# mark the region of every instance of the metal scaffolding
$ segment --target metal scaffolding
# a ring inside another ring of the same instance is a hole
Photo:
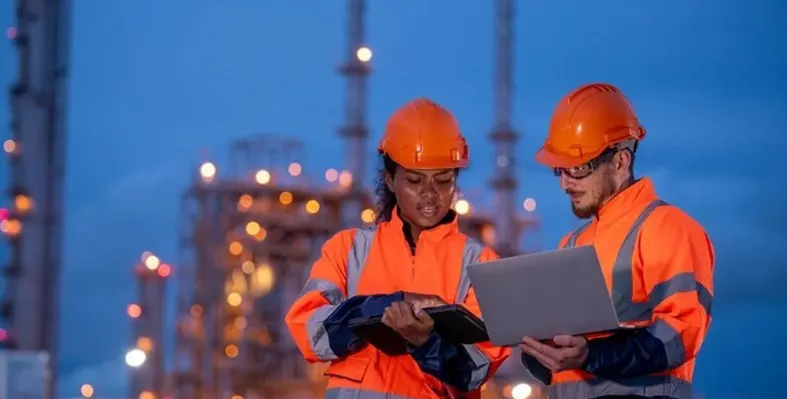
[[[300,162],[287,160],[285,165],[238,166],[239,176],[218,177],[216,166],[211,163],[203,164],[199,175],[184,197],[184,209],[187,213],[184,225],[179,283],[174,390],[178,398],[203,398],[239,396],[245,398],[280,398],[317,393],[322,387],[322,378],[304,362],[282,322],[287,309],[295,299],[323,242],[338,230],[348,227],[343,210],[347,203],[361,203],[371,212],[371,204],[368,195],[354,191],[347,173],[336,173],[334,184],[327,187],[304,181]],[[254,154],[254,149],[264,151],[249,159],[265,159],[265,153],[300,147],[297,142],[265,136],[235,143],[230,159],[242,159],[241,154]],[[367,211],[364,221],[373,222]],[[363,223],[359,214],[354,225]]]

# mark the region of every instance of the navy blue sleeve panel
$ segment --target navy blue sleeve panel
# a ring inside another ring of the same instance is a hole
[[[545,385],[550,385],[552,378],[551,371],[547,367],[542,364],[535,358],[523,352],[521,358],[523,364],[529,373],[535,378]]]
[[[420,347],[414,348],[409,352],[423,372],[427,373],[447,384],[448,384],[461,391],[466,392],[470,391],[470,386],[472,382],[472,373],[476,369],[474,361],[465,348],[460,344],[453,344],[443,340],[434,331],[430,336],[429,340]]]
[[[355,318],[367,316],[382,315],[385,309],[393,303],[404,300],[404,296],[403,292],[397,292],[390,294],[375,295],[363,296],[354,296],[340,303],[322,323],[328,336],[329,344],[334,354],[340,358],[358,350],[364,345],[364,341],[359,337],[355,335],[349,327],[349,321]]]
[[[618,332],[608,337],[590,340],[588,344],[589,352],[583,368],[594,375],[604,378],[625,378],[641,376],[664,371],[669,369],[667,353],[662,341],[655,337],[646,328],[639,328],[631,331]]]

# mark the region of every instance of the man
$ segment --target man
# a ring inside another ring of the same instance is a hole
[[[535,156],[539,162],[552,168],[570,199],[574,215],[591,220],[562,239],[561,248],[594,244],[620,321],[633,328],[623,333],[588,336],[558,336],[545,343],[525,337],[521,346],[524,364],[533,375],[549,386],[550,399],[653,398],[687,399],[692,397],[692,383],[695,360],[710,324],[714,252],[710,239],[699,224],[679,209],[660,200],[649,178],[636,179],[633,174],[635,155],[639,143],[646,135],[629,101],[619,89],[608,84],[589,84],[577,88],[561,100],[555,110],[546,142]]]

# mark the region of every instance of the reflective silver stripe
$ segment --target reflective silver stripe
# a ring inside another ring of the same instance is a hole
[[[696,290],[697,289],[698,300],[701,305],[705,310],[709,316],[713,315],[712,314],[712,304],[713,296],[708,288],[701,283],[697,282]]]
[[[645,303],[636,303],[632,301],[633,293],[633,287],[632,260],[639,231],[647,218],[654,209],[667,204],[661,200],[656,200],[649,204],[638,217],[628,231],[618,252],[612,271],[613,277],[611,296],[619,318],[621,322],[650,321],[652,316],[652,310],[656,303],[652,301]],[[564,248],[574,247],[580,234],[589,227],[591,223],[587,223],[573,232],[565,244]],[[669,292],[673,289],[666,285],[657,291],[653,290],[656,294]]]
[[[566,248],[571,248],[576,246],[577,241],[579,237],[586,229],[592,225],[592,221],[591,221],[584,224],[572,232],[563,247]]]
[[[659,339],[664,345],[669,368],[674,368],[684,363],[686,359],[686,351],[680,333],[670,326],[666,321],[660,319],[647,327],[648,331],[655,337]]]
[[[324,398],[327,399],[417,399],[414,398],[398,395],[382,392],[356,388],[331,388],[326,391]]]
[[[703,295],[699,303],[706,302],[705,308],[710,309],[710,298],[705,296],[708,292],[704,289],[698,289],[701,285],[697,283],[692,273],[681,273],[657,285],[651,292],[647,302],[641,303],[633,303],[633,273],[632,260],[638,235],[647,217],[658,207],[668,205],[663,200],[655,200],[649,204],[637,218],[627,234],[616,259],[613,268],[612,299],[621,322],[648,321],[652,319],[652,313],[654,308],[670,295],[679,292],[697,292],[698,296]],[[648,327],[649,331],[657,338],[661,340],[664,345],[670,367],[677,367],[685,361],[685,348],[679,333],[665,322],[660,320]]]
[[[314,310],[312,314],[309,318],[306,324],[307,333],[310,338],[311,348],[317,357],[323,361],[333,360],[338,358],[333,351],[330,346],[329,338],[325,329],[324,322],[337,307],[334,305],[324,305]]]
[[[477,346],[464,344],[464,348],[470,356],[474,364],[474,368],[471,373],[471,377],[468,386],[468,390],[471,391],[478,389],[487,380],[491,364],[491,362],[487,355],[480,349]]]
[[[667,205],[663,200],[654,200],[644,209],[631,226],[624,239],[613,266],[613,271],[611,295],[618,317],[621,322],[647,321],[651,320],[653,306],[649,303],[636,303],[632,301],[633,295],[633,286],[632,261],[639,232],[646,219],[656,207]]]
[[[376,227],[371,227],[367,228],[356,228],[352,245],[349,251],[346,270],[347,270],[347,298],[352,297],[356,295],[359,282],[373,243],[376,231]]]
[[[679,277],[668,280],[662,283],[661,287],[657,286],[657,291],[652,291],[651,296],[647,302],[639,303],[633,301],[633,274],[632,259],[634,255],[638,235],[645,221],[656,208],[667,205],[663,200],[655,200],[648,205],[635,220],[625,238],[619,251],[613,267],[612,288],[611,296],[619,318],[621,322],[651,321],[653,309],[666,297],[658,297],[663,294],[673,293],[682,288],[689,288],[689,291],[697,291],[696,281],[688,287],[681,287],[685,282],[686,277]],[[649,331],[664,344],[665,349],[670,367],[677,367],[685,361],[685,350],[679,333],[662,320],[647,327]],[[694,280],[693,275],[689,280]]]
[[[311,348],[318,358],[324,361],[330,361],[338,358],[331,349],[327,333],[323,323],[343,300],[355,294],[362,270],[365,264],[373,241],[375,230],[369,229],[356,229],[351,246],[349,250],[346,268],[347,272],[347,297],[343,294],[342,289],[330,281],[318,279],[309,279],[305,284],[300,294],[302,296],[310,292],[318,291],[331,304],[322,306],[316,309],[309,318],[306,324],[307,333],[311,344]]]
[[[313,291],[319,291],[329,303],[336,305],[345,299],[341,289],[333,283],[329,281],[320,279],[309,279],[305,284],[301,291],[299,296],[302,297],[307,293]]]
[[[478,263],[478,261],[484,248],[484,246],[477,241],[469,237],[468,236],[463,249],[462,262],[462,268],[459,282],[455,298],[455,302],[459,304],[464,302],[469,291],[470,285],[470,281],[467,272],[467,267],[471,264]]]
[[[307,334],[310,339],[311,348],[318,358],[325,361],[337,358],[330,347],[328,337],[323,322],[337,306],[340,303],[345,299],[341,289],[330,281],[318,279],[311,279],[306,282],[301,292],[301,297],[309,292],[318,292],[331,304],[322,306],[316,309],[309,318],[306,323]]]
[[[472,264],[478,263],[484,247],[481,243],[467,236],[463,250],[462,259],[462,268],[455,298],[455,303],[460,304],[464,302],[469,291],[470,287],[470,281],[467,272],[467,267]],[[469,383],[469,390],[471,391],[480,387],[486,380],[488,376],[491,364],[490,360],[486,354],[474,345],[463,345],[473,362],[474,366]]]
[[[648,300],[651,306],[655,307],[673,294],[685,292],[697,292],[699,302],[709,316],[711,315],[712,293],[703,285],[697,281],[693,272],[684,272],[676,275],[669,279],[654,286],[649,295]]]
[[[613,396],[636,395],[644,397],[668,397],[676,399],[693,399],[693,392],[691,383],[671,376],[647,376],[628,379],[614,380],[607,380],[595,379],[588,381],[572,381],[559,384],[549,387],[549,397],[559,399],[587,399],[605,396]]]

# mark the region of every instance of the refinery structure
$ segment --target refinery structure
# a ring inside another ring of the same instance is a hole
[[[306,179],[300,162],[303,143],[291,138],[262,134],[232,143],[228,165],[206,160],[196,168],[192,182],[180,200],[182,213],[177,259],[163,259],[146,251],[134,267],[139,296],[127,309],[134,340],[126,358],[131,373],[129,398],[147,399],[184,399],[319,398],[325,384],[320,365],[307,365],[294,345],[283,322],[286,311],[299,292],[324,241],[340,229],[375,223],[374,195],[365,186],[377,161],[368,151],[370,132],[367,122],[367,87],[372,70],[372,52],[365,39],[365,0],[346,0],[346,60],[338,69],[346,82],[344,122],[337,134],[346,144],[345,165],[325,171],[320,183]],[[17,25],[12,34],[19,53],[19,77],[10,94],[12,102],[12,136],[3,144],[11,163],[10,193],[14,203],[0,223],[11,247],[10,261],[4,269],[5,293],[0,306],[2,353],[26,354],[50,369],[47,379],[49,396],[56,380],[58,320],[63,168],[65,137],[62,118],[65,112],[64,85],[67,69],[69,8],[66,0],[47,2],[18,0],[16,8]],[[495,0],[493,31],[495,36],[494,116],[488,137],[494,146],[494,154],[474,155],[476,164],[486,157],[495,167],[488,183],[495,198],[493,213],[473,208],[466,198],[457,196],[454,205],[464,232],[507,256],[520,253],[523,234],[537,226],[534,200],[517,198],[515,147],[518,137],[511,121],[512,98],[513,0]],[[539,388],[525,384],[513,385],[504,372],[483,391],[486,398],[539,398]],[[166,291],[176,290],[174,332],[165,328]],[[93,396],[92,387],[83,387],[83,397]],[[167,336],[174,336],[174,347],[166,347]]]

